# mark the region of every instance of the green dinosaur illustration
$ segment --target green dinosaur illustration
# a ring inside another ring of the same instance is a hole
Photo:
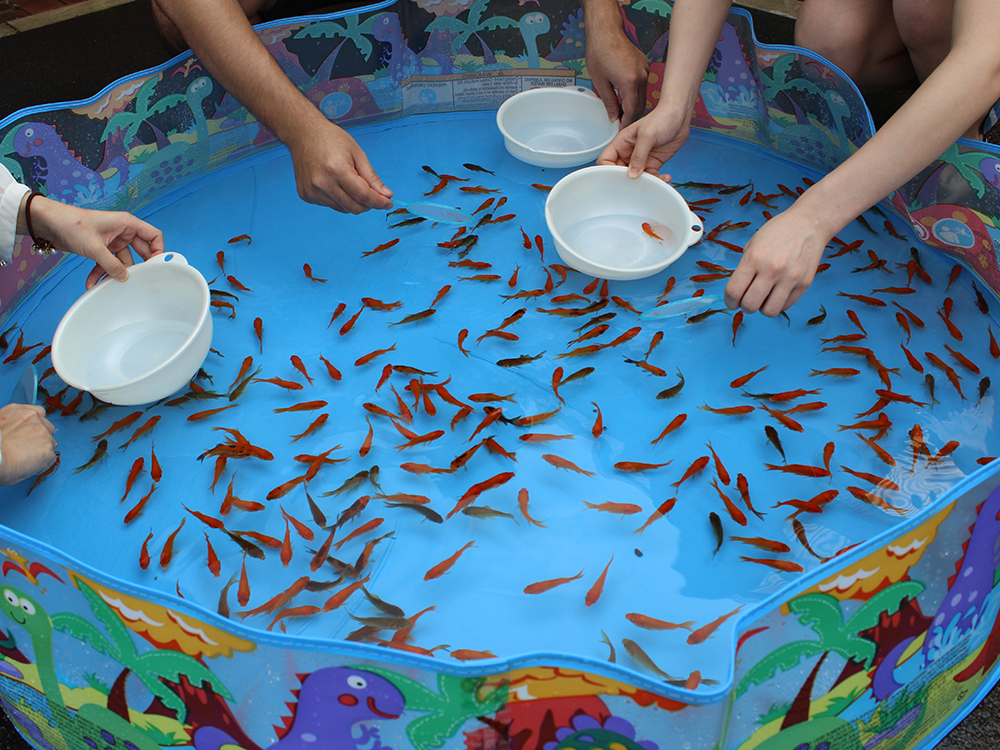
[[[31,596],[15,588],[5,586],[0,601],[0,611],[16,624],[24,628],[31,639],[42,690],[62,745],[70,750],[92,750],[109,746],[119,740],[123,743],[131,743],[139,750],[159,750],[159,746],[142,731],[107,708],[94,704],[83,704],[72,716],[63,700],[53,656],[53,621],[43,607]]]
[[[407,736],[416,750],[426,750],[442,747],[448,739],[456,735],[466,722],[477,717],[492,715],[506,703],[508,695],[507,685],[503,684],[480,698],[480,691],[486,682],[485,678],[463,678],[445,674],[438,674],[438,693],[434,692],[415,680],[388,669],[367,665],[362,668],[379,675],[388,680],[400,690],[404,697],[407,712],[428,712],[407,725]]]

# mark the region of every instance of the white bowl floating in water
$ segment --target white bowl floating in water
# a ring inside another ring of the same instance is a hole
[[[512,156],[529,164],[545,167],[574,167],[593,162],[619,131],[618,121],[609,121],[603,104],[598,96],[588,89],[580,87],[553,88],[548,87],[528,90],[507,99],[497,111],[497,125],[504,138],[506,148]]]
[[[205,278],[178,253],[168,252],[131,267],[127,282],[105,279],[82,295],[64,315],[53,337],[51,355],[54,368],[65,383],[90,393],[99,400],[118,405],[135,405],[149,403],[168,396],[184,386],[201,367],[211,343],[213,327],[210,312],[210,295]]]
[[[691,212],[686,202],[674,188],[657,177],[644,173],[637,178],[628,178],[626,166],[595,166],[573,172],[558,182],[549,193],[545,208],[546,220],[559,256],[567,265],[592,276],[614,280],[638,279],[656,274],[681,257],[688,247],[700,239],[703,232],[701,220]]]

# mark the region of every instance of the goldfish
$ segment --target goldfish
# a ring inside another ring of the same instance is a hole
[[[468,506],[475,502],[482,493],[503,485],[516,475],[512,472],[503,472],[481,482],[475,484],[466,491],[458,501],[455,506],[445,517],[450,518],[456,513],[461,511]]]
[[[980,374],[980,370],[978,366],[961,353],[953,349],[945,343],[944,347],[952,356],[957,362],[967,369],[975,374]]]
[[[153,482],[149,492],[142,498],[135,505],[126,515],[124,519],[124,523],[127,524],[140,515],[145,506],[158,486],[156,482]]]
[[[126,499],[132,487],[135,480],[143,470],[145,460],[144,457],[140,457],[134,461],[127,478],[125,491],[120,501],[121,504]]]
[[[313,411],[324,408],[328,405],[328,402],[320,400],[304,402],[290,406],[276,409],[273,409],[274,413],[280,413],[306,411]]]
[[[231,404],[226,406],[194,413],[187,417],[187,421],[198,421],[206,419],[231,408],[238,406],[237,404]]]
[[[732,611],[719,617],[715,620],[699,629],[692,632],[686,640],[688,645],[696,645],[702,643],[706,640],[726,621],[741,610],[743,606],[742,604]]]
[[[625,614],[626,619],[635,625],[644,629],[658,631],[682,629],[692,631],[695,621],[689,621],[681,623],[668,622],[635,612]]]
[[[178,534],[186,523],[186,517],[184,517],[177,529],[170,534],[165,543],[161,552],[159,560],[161,568],[165,570],[168,566],[172,558],[174,542]]]
[[[759,513],[752,505],[749,493],[748,483],[744,475],[741,473],[737,475],[737,488],[744,503],[750,511],[756,515],[759,519],[763,520],[763,514]]]
[[[644,650],[634,641],[627,638],[623,638],[622,643],[630,657],[638,664],[665,680],[674,680],[676,679],[658,667]]]
[[[128,415],[122,419],[115,422],[104,432],[92,438],[93,441],[97,441],[110,435],[115,432],[125,429],[130,426],[142,416],[143,411],[137,411]]]
[[[877,298],[870,297],[870,296],[850,294],[838,291],[837,296],[846,297],[870,306],[879,307],[885,307],[887,303]]]
[[[263,382],[275,385],[290,391],[293,390],[302,390],[303,386],[297,382],[284,380],[280,378],[275,377],[273,378],[255,378],[253,382]]]
[[[583,501],[587,508],[623,516],[638,513],[642,510],[641,506],[629,503],[621,503],[610,501],[606,501],[599,504],[595,504],[587,501]]]
[[[424,578],[425,581],[435,579],[447,573],[454,565],[466,550],[473,546],[476,540],[471,540],[451,556],[434,566],[425,573]]]
[[[262,355],[262,350],[263,344],[262,340],[263,332],[263,323],[261,317],[256,317],[253,322],[253,326],[255,334],[258,339],[260,348],[260,352]]]
[[[595,408],[597,415],[591,431],[593,436],[595,439],[600,438],[604,431],[603,418],[600,407],[593,400],[591,403]]]
[[[384,522],[384,518],[379,517],[372,519],[358,527],[344,538],[335,544],[334,547],[339,550],[344,544],[379,527]]]
[[[703,456],[696,459],[685,472],[681,479],[671,484],[674,488],[678,488],[682,484],[688,479],[700,473],[708,464],[710,459],[709,456]]]
[[[892,505],[879,496],[857,487],[849,486],[847,489],[853,496],[866,503],[886,510],[891,510],[896,512],[901,515],[906,515],[906,510]]]
[[[895,466],[895,460],[885,449],[878,445],[875,441],[864,436],[859,433],[856,433],[860,439],[866,443],[875,453],[877,457],[889,466]]]
[[[766,469],[770,471],[779,471],[799,476],[810,477],[825,477],[830,476],[830,472],[822,467],[799,464],[787,464],[781,466],[765,463]]]
[[[108,443],[106,439],[101,439],[90,460],[84,464],[74,469],[74,473],[79,473],[94,466],[102,460],[107,457],[108,453],[107,454]]]
[[[772,409],[762,402],[761,401],[760,407],[787,428],[793,431],[800,432],[804,432],[802,425],[784,413],[780,411]]]
[[[606,579],[610,566],[614,559],[614,554],[611,559],[593,585],[588,591],[585,597],[585,605],[589,607],[596,603],[602,594]]]
[[[369,363],[378,357],[383,355],[396,349],[396,345],[395,343],[388,348],[376,350],[359,358],[354,364],[356,366],[361,366]]]
[[[739,388],[743,386],[754,377],[768,368],[768,364],[762,367],[736,379],[730,382],[730,388]]]
[[[535,595],[547,592],[552,589],[583,577],[584,571],[583,569],[577,575],[569,577],[557,578],[545,580],[530,584],[523,589],[525,594]]]
[[[1000,347],[992,331],[991,326],[988,326],[989,336],[990,341],[989,346],[990,355],[995,359],[1000,359]]]
[[[963,341],[963,335],[956,325],[951,321],[949,317],[940,310],[936,312],[942,320],[944,322],[949,333],[956,341]]]
[[[532,525],[542,528],[546,528],[545,524],[534,519],[530,516],[528,511],[529,495],[527,488],[523,488],[519,490],[518,501],[519,509],[523,517]]]
[[[641,226],[643,232],[654,239],[658,240],[662,242],[662,238],[653,231],[651,226],[649,222],[643,222]]]
[[[727,511],[732,519],[741,526],[746,526],[748,522],[745,516],[713,479],[711,483],[713,487],[723,501]]]
[[[322,612],[328,612],[338,608],[344,604],[351,596],[363,587],[366,582],[370,579],[370,575],[362,579],[346,586],[331,597],[325,602],[322,608]]]
[[[545,353],[544,349],[542,352],[535,356],[523,355],[515,358],[503,359],[497,362],[497,366],[508,368],[521,366],[540,359]]]
[[[361,305],[363,306],[347,321],[343,324],[339,331],[340,336],[346,335],[353,327],[359,318],[361,314],[365,309],[365,305]]]
[[[767,539],[760,537],[755,537],[751,538],[735,536],[730,536],[730,540],[745,543],[771,553],[783,553],[790,552],[790,547],[782,542]]]
[[[669,465],[673,461],[669,461],[662,463],[644,463],[638,462],[622,461],[614,464],[614,468],[622,471],[634,473],[641,472],[664,467]]]
[[[487,650],[481,651],[466,649],[452,649],[449,653],[452,657],[464,662],[472,660],[477,660],[493,658],[497,658],[495,654]]]
[[[760,558],[754,558],[741,556],[740,559],[747,562],[752,562],[770,567],[783,572],[803,572],[804,568],[797,563],[791,561],[774,559]]]
[[[361,257],[366,257],[381,252],[394,246],[400,241],[398,237],[394,239],[386,242],[377,246],[372,250],[364,252]]]
[[[716,414],[727,416],[743,416],[750,413],[756,409],[751,405],[742,405],[738,406],[717,408],[708,406],[706,403],[697,408]]]
[[[960,378],[954,370],[942,360],[931,352],[925,352],[925,356],[937,367],[945,372],[950,382],[959,394],[963,401],[966,400],[960,386]]]
[[[576,472],[588,476],[595,476],[594,472],[587,471],[582,469],[571,462],[554,454],[543,454],[541,458],[551,465],[558,469],[563,469]]]
[[[960,445],[959,441],[953,440],[947,443],[932,457],[928,457],[928,465],[930,465],[938,462],[956,450]]]
[[[660,435],[651,442],[651,444],[655,445],[665,437],[683,425],[687,418],[687,413],[683,413],[676,416],[666,427],[660,434]]]

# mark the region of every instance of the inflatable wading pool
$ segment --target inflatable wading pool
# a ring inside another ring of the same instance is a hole
[[[120,81],[88,100],[18,112],[0,123],[0,160],[28,185],[68,204],[134,211],[164,230],[168,246],[210,281],[215,334],[196,379],[161,403],[113,408],[59,382],[45,350],[65,309],[83,292],[84,264],[74,257],[35,258],[23,242],[1,283],[0,388],[12,388],[32,359],[41,374],[39,398],[58,427],[60,459],[53,471],[5,490],[0,512],[0,702],[34,748],[241,748],[609,750],[899,750],[932,747],[997,681],[1000,543],[1000,445],[990,378],[997,373],[999,155],[992,146],[961,141],[917,178],[844,229],[830,246],[811,290],[785,317],[735,316],[720,301],[726,280],[753,231],[861,145],[874,130],[861,96],[836,68],[798,49],[757,44],[747,15],[733,12],[703,83],[692,136],[670,165],[673,182],[705,226],[703,240],[662,273],[632,282],[594,280],[559,263],[543,218],[547,191],[569,170],[526,165],[506,154],[494,112],[507,97],[535,86],[586,86],[582,16],[575,4],[428,3],[418,0],[259,27],[260,37],[306,96],[354,136],[399,201],[434,200],[473,215],[464,229],[398,211],[346,216],[299,201],[288,152],[190,56]],[[628,31],[653,62],[648,104],[655,104],[672,6],[645,0],[622,7]]]

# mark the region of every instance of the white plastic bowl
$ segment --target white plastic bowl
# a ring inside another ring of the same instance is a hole
[[[545,209],[546,220],[559,256],[568,265],[591,276],[614,280],[638,279],[656,274],[681,257],[688,247],[700,239],[703,232],[702,221],[691,212],[686,202],[674,188],[657,177],[645,173],[634,179],[628,177],[626,166],[595,166],[573,172],[558,182],[549,193]],[[650,230],[658,239],[643,229],[643,224],[648,224]]]
[[[185,385],[202,365],[210,347],[213,329],[210,311],[210,293],[204,277],[178,253],[168,252],[131,267],[126,283],[107,278],[82,295],[65,314],[54,334],[51,353],[54,368],[65,383],[90,393],[100,400],[117,405],[135,405],[149,403],[170,395]]]
[[[619,128],[617,120],[609,122],[606,110],[599,97],[589,89],[578,87],[553,88],[547,87],[522,92],[507,99],[497,111],[497,125],[504,138],[506,148],[512,156],[529,164],[545,167],[574,167],[593,162],[613,139]]]

